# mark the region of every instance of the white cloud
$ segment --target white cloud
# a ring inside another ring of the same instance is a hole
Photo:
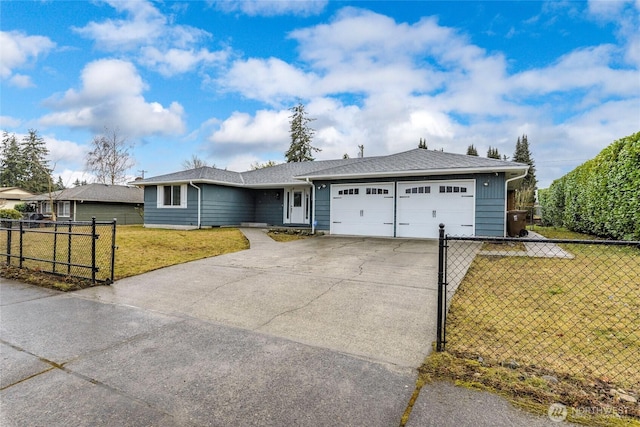
[[[211,34],[206,31],[186,25],[176,25],[150,2],[137,0],[110,0],[106,2],[119,12],[127,15],[125,19],[109,19],[102,22],[90,22],[86,26],[74,29],[78,34],[94,40],[99,48],[122,55],[130,54],[131,59],[166,76],[189,72],[203,65],[215,64],[226,60],[228,53],[227,49],[213,51],[198,46],[201,42],[210,38]]]
[[[217,0],[211,2],[220,10],[228,13],[235,12],[241,12],[250,16],[267,16],[290,15],[307,16],[316,15],[322,12],[328,3],[328,0],[227,0]]]
[[[67,167],[83,167],[87,154],[89,150],[88,146],[80,144],[67,140],[62,140],[50,135],[42,135],[43,139],[45,140],[46,146],[49,151],[49,158],[52,167],[55,166],[57,170]]]
[[[589,0],[587,10],[590,17],[596,21],[603,24],[611,23],[617,28],[616,34],[621,43],[624,47],[625,53],[624,57],[627,63],[633,65],[637,69],[640,65],[640,33],[637,28],[640,28],[640,1],[636,0],[621,0],[611,1]]]
[[[0,116],[0,129],[4,129],[3,130],[7,129],[16,128],[22,124],[22,120],[17,118],[12,117],[2,115],[4,116]]]
[[[224,50],[213,52],[206,49],[201,49],[197,50],[191,49],[178,49],[172,48],[165,51],[162,51],[152,46],[147,46],[142,49],[142,55],[140,59],[141,64],[153,69],[166,76],[170,76],[188,72],[198,66],[198,64],[208,64],[223,63],[229,54]]]
[[[592,47],[576,50],[560,58],[556,63],[546,67],[523,72],[514,76],[510,80],[513,92],[520,92],[524,91],[530,94],[546,94],[552,92],[569,92],[575,89],[597,90],[602,96],[618,95],[623,96],[637,96],[639,90],[637,70],[617,69],[609,65],[615,61],[614,57],[616,48],[611,45],[601,45],[596,47]]]
[[[317,84],[317,78],[312,74],[307,74],[291,65],[277,58],[264,59],[252,59],[236,61],[226,75],[217,83],[226,90],[232,90],[240,92],[243,96],[276,105],[281,100],[298,96],[303,96],[307,97],[313,94],[314,88]]]
[[[265,149],[272,147],[282,147],[288,139],[288,122],[290,113],[286,110],[282,111],[259,110],[253,117],[248,114],[239,112],[235,112],[227,119],[221,122],[218,129],[214,131],[208,139],[215,144],[230,144],[234,145],[236,150],[241,151],[246,151],[246,146],[258,145]]]
[[[145,1],[131,0],[127,1],[105,1],[119,12],[128,14],[128,19],[108,20],[101,22],[91,22],[84,27],[74,29],[78,34],[94,40],[99,47],[108,50],[131,50],[145,44],[151,44],[162,35],[162,31],[167,23],[166,19],[152,4]]]
[[[74,186],[73,184],[78,180],[80,182],[86,181],[87,183],[91,183],[95,181],[95,176],[84,171],[78,170],[65,169],[59,172],[53,174],[55,181],[59,176],[62,180],[62,184],[67,188],[70,188]]]
[[[9,79],[9,83],[15,87],[24,88],[34,87],[35,86],[32,81],[30,76],[25,75],[21,74],[15,74]]]
[[[310,124],[316,131],[313,144],[324,151],[314,154],[317,159],[340,158],[345,152],[355,157],[358,145],[365,145],[365,157],[416,148],[419,138],[426,138],[429,148],[464,153],[468,145],[474,144],[483,156],[491,145],[507,156],[512,156],[517,136],[528,134],[542,187],[577,165],[571,158],[580,153],[580,157],[590,158],[612,141],[638,130],[640,90],[637,67],[629,59],[631,43],[640,44],[628,31],[620,43],[580,47],[559,57],[555,61],[517,73],[510,72],[509,58],[499,52],[487,52],[455,29],[439,25],[436,19],[427,17],[412,23],[397,22],[388,17],[369,11],[349,7],[343,9],[328,23],[292,31],[288,37],[298,42],[299,57],[289,63],[279,58],[244,58],[233,63],[228,74],[219,81],[222,87],[279,109],[303,99],[310,116],[317,119]],[[273,152],[284,153],[289,144],[288,119],[268,124],[248,114],[233,114],[209,139],[213,150],[239,163],[247,148],[262,161],[273,159]],[[578,10],[571,5],[555,10],[578,20]],[[273,135],[280,135],[281,143],[273,142]]]
[[[183,119],[184,114],[183,107],[175,101],[165,108],[159,102],[147,102],[142,95],[146,85],[131,62],[112,59],[92,61],[83,69],[81,77],[82,84],[79,90],[69,89],[63,96],[49,99],[45,104],[55,111],[42,117],[39,122],[46,126],[57,125],[89,129],[95,132],[100,132],[106,126],[119,128],[126,136],[137,137],[154,134],[179,134],[185,131]]]
[[[47,53],[57,45],[47,37],[41,36],[31,36],[19,31],[0,31],[0,77],[4,79],[11,77],[15,69],[23,66],[32,60],[36,60],[39,56]]]

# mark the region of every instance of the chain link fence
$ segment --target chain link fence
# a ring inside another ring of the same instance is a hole
[[[591,381],[597,381],[640,392],[640,242],[553,240],[533,237],[524,239],[500,238],[473,238],[444,236],[444,230],[440,238],[439,306],[437,351],[446,351],[457,356],[480,361],[482,364],[541,369],[560,378],[570,377]]]
[[[99,282],[112,284],[114,277],[116,221],[76,221],[62,222],[2,219],[0,223],[0,263],[10,266],[65,276],[91,280],[94,284]]]

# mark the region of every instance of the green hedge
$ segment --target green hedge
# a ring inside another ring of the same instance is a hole
[[[613,142],[593,159],[588,161],[554,182],[548,189],[539,191],[539,197],[542,208],[542,221],[544,225],[562,226],[571,230],[610,238],[630,240],[640,240],[640,132]]]

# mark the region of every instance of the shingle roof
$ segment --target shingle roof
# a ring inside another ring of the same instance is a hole
[[[293,185],[300,184],[305,178],[316,179],[325,179],[347,177],[390,176],[413,175],[435,173],[448,173],[516,171],[525,171],[528,165],[499,160],[416,148],[412,150],[386,156],[348,159],[285,163],[261,169],[239,173],[209,167],[187,170],[136,181],[131,184],[143,186],[168,183],[205,182],[239,186],[255,187]]]
[[[144,203],[144,192],[141,188],[128,186],[100,184],[89,184],[52,192],[51,195],[47,193],[23,199],[29,201],[39,201],[53,199],[53,200],[90,201],[128,203]]]
[[[145,184],[165,183],[170,182],[190,182],[188,181],[200,182],[204,181],[211,182],[217,182],[241,185],[243,184],[242,174],[237,172],[224,170],[210,167],[201,167],[199,168],[186,170],[135,181],[132,184],[136,185]]]
[[[320,171],[340,167],[345,167],[362,162],[369,159],[357,158],[353,159],[326,160],[322,161],[300,162],[285,163],[275,166],[241,173],[246,185],[261,185],[284,184],[300,184],[300,180],[294,177],[302,175],[308,175]]]
[[[412,150],[391,155],[362,159],[366,161],[303,174],[298,177],[337,177],[348,176],[387,175],[394,176],[405,174],[426,173],[440,171],[454,172],[477,171],[485,170],[490,171],[502,171],[512,169],[522,169],[528,167],[523,164],[494,159],[416,148]]]

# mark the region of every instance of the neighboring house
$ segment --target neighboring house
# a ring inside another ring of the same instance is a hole
[[[27,197],[33,196],[33,194],[20,188],[16,187],[0,187],[0,209],[14,209],[16,205],[23,203],[23,199]]]
[[[136,224],[142,224],[142,211],[144,203],[143,190],[137,187],[117,185],[95,184],[88,184],[31,197],[24,200],[28,202],[37,202],[37,212],[46,216],[54,212],[58,221],[88,221],[94,217],[100,221],[109,221],[115,218],[119,225]]]
[[[438,234],[438,225],[444,222],[448,234],[462,235],[503,236],[506,230],[506,209],[507,195],[528,170],[527,165],[499,160],[420,149],[385,156],[351,159],[289,163],[241,173],[205,167],[138,180],[131,184],[144,188],[144,223],[145,227],[190,228],[236,225],[249,222],[280,226],[305,226],[339,235],[435,238]]]

